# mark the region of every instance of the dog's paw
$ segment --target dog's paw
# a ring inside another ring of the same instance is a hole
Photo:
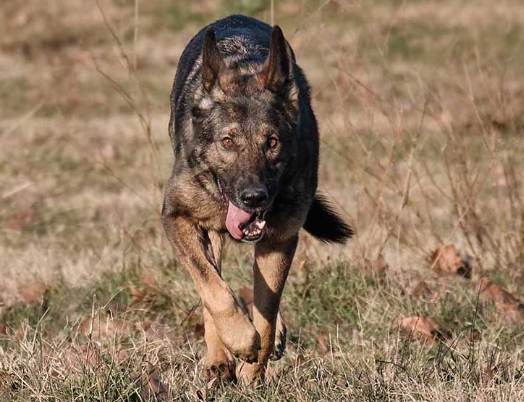
[[[217,379],[225,381],[236,381],[236,365],[234,359],[230,360],[226,359],[222,360],[214,360],[208,357],[204,361],[204,366],[202,369],[201,375],[206,381],[210,381],[216,378]]]
[[[281,314],[279,312],[276,323],[274,349],[270,356],[270,360],[275,361],[281,359],[284,354],[286,347],[286,341],[287,329],[283,321]]]
[[[236,373],[239,383],[254,389],[263,384],[265,380],[265,376],[266,364],[257,364],[259,363],[249,364],[246,363],[237,365],[237,373]]]
[[[260,337],[254,326],[246,315],[242,313],[239,313],[232,317],[230,317],[226,320],[219,320],[215,319],[215,323],[221,340],[228,350],[237,358],[249,363],[256,362],[258,358],[258,353],[260,349]]]
[[[260,349],[260,337],[253,325],[251,325],[250,328],[242,332],[235,335],[235,339],[228,348],[233,355],[237,358],[249,363],[255,363],[258,359],[258,353]]]

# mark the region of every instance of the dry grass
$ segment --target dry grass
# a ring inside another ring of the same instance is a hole
[[[522,307],[518,298],[524,295],[524,190],[519,172],[524,171],[523,39],[524,9],[519,0],[487,1],[351,1],[275,0],[275,19],[285,32],[311,82],[322,133],[321,190],[333,197],[358,234],[346,248],[326,247],[304,235],[284,297],[284,310],[289,332],[289,350],[283,361],[272,365],[274,379],[258,391],[233,386],[209,390],[207,397],[223,400],[523,400]],[[159,223],[161,184],[169,174],[172,154],[167,133],[168,99],[177,59],[188,40],[205,23],[234,12],[244,12],[270,21],[269,1],[203,0],[183,4],[158,0],[137,3],[129,1],[69,2],[11,0],[0,4],[0,379],[0,401],[55,400],[115,401],[156,399],[195,400],[202,385],[197,373],[203,350],[198,304],[191,282],[173,258]],[[440,272],[433,251],[443,244],[454,244],[473,266],[471,279]],[[236,290],[250,280],[250,250],[230,244],[226,251],[226,275]],[[407,317],[428,317],[440,330],[407,331],[398,325]],[[478,279],[486,277],[516,297],[502,296],[506,293],[479,290]]]

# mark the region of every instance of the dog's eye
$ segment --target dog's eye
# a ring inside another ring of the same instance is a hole
[[[268,140],[267,144],[269,149],[275,149],[277,147],[279,142],[277,138],[275,137],[270,137]]]
[[[232,148],[233,144],[233,142],[231,138],[229,137],[223,137],[221,141],[222,146],[227,149]]]

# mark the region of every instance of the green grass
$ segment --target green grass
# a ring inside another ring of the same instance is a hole
[[[395,393],[422,392],[425,387],[453,388],[460,384],[465,395],[477,395],[482,389],[483,366],[496,363],[500,366],[495,378],[502,385],[520,380],[519,359],[515,360],[521,345],[518,326],[508,326],[484,320],[483,311],[489,311],[489,306],[477,301],[473,291],[461,285],[455,285],[435,303],[406,296],[396,278],[388,276],[383,283],[364,276],[360,269],[342,261],[318,268],[313,266],[307,275],[293,273],[284,297],[285,317],[289,330],[288,352],[283,361],[272,365],[278,376],[268,385],[257,391],[229,386],[213,389],[212,394],[218,399],[237,400],[243,398],[287,400],[293,398],[311,400],[345,397],[381,400]],[[184,271],[146,268],[141,272],[154,273],[161,282],[146,285],[141,279],[139,268],[126,267],[120,271],[104,275],[88,287],[72,288],[59,284],[46,292],[45,312],[40,305],[12,307],[4,311],[0,320],[8,324],[10,332],[0,340],[3,349],[20,353],[3,355],[1,371],[10,382],[10,390],[0,389],[0,396],[15,401],[27,400],[37,389],[43,395],[67,399],[83,395],[84,400],[139,400],[140,385],[134,379],[146,363],[156,360],[165,383],[178,385],[170,390],[172,396],[196,400],[196,390],[202,384],[193,368],[203,354],[203,340],[194,336],[195,320],[190,313],[196,300],[191,289],[187,289],[188,279]],[[432,314],[454,334],[451,339],[433,346],[419,344],[400,335],[397,320],[402,315]],[[91,317],[104,328],[108,311],[116,318],[129,324],[125,330],[108,336],[79,332],[81,320]],[[140,327],[147,320],[170,327],[167,338],[145,340]],[[466,341],[471,326],[480,331],[481,338],[476,344]],[[140,290],[152,286],[145,291],[143,300],[133,301],[131,285]],[[70,359],[79,359],[80,368],[63,377],[63,370],[71,370]],[[85,361],[86,347],[92,348],[97,362]],[[128,355],[122,362],[118,359],[123,349]],[[55,356],[54,365],[49,366],[49,356]],[[54,375],[48,372],[52,366]]]

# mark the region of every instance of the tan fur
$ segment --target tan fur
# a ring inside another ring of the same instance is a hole
[[[224,345],[236,356],[246,361],[256,361],[259,342],[255,328],[243,311],[238,303],[234,294],[225,281],[221,278],[218,266],[210,261],[211,240],[202,238],[201,233],[195,224],[183,217],[178,216],[170,218],[164,218],[164,226],[169,240],[182,263],[186,267],[196,286],[199,295],[205,308],[213,318],[216,331]]]
[[[264,378],[268,360],[278,360],[284,352],[286,330],[278,313],[280,300],[298,241],[298,232],[303,227],[324,241],[342,242],[350,236],[351,230],[316,193],[318,170],[318,127],[310,102],[310,89],[302,72],[295,63],[293,54],[278,25],[272,28],[246,16],[231,16],[204,29],[190,42],[180,59],[171,97],[171,118],[169,127],[175,158],[172,175],[166,184],[162,220],[169,240],[181,264],[185,266],[194,282],[204,307],[205,339],[208,349],[203,371],[206,377],[233,377],[234,355],[243,361],[238,365],[241,380],[253,384]],[[221,253],[224,234],[229,233],[235,240],[255,243],[254,286],[252,322],[221,275]],[[248,230],[248,220],[235,220],[234,211],[240,209],[251,215],[250,225],[261,223],[257,230]],[[239,26],[249,30],[247,35],[238,35]],[[201,77],[193,76],[198,69]]]
[[[210,378],[217,377],[229,380],[235,378],[235,361],[233,356],[221,340],[216,328],[212,317],[208,310],[205,307],[203,312],[205,331],[204,337],[207,348],[207,353],[204,362],[202,373],[204,378]]]
[[[245,383],[251,383],[259,379],[263,379],[268,360],[273,352],[278,312],[281,297],[298,240],[298,235],[280,244],[272,244],[262,241],[255,246],[254,283],[254,297],[253,320],[261,341],[256,364],[247,364],[239,370],[240,379]]]

